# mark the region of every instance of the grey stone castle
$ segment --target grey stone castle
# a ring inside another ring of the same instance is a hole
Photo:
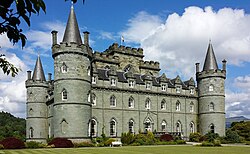
[[[84,42],[82,42],[76,18],[73,7],[72,6],[63,39],[61,43],[57,44],[57,31],[52,31],[52,56],[54,60],[54,79],[53,81],[50,72],[46,81],[40,58],[38,56],[33,74],[29,70],[26,83],[27,93],[27,119],[26,128],[27,140],[32,140],[46,143],[46,139],[52,137],[63,137],[75,140],[85,140],[90,138],[97,137],[104,133],[109,137],[119,138],[123,132],[130,132],[135,133],[147,131],[177,134],[187,138],[191,132],[198,132],[204,134],[210,131],[217,133],[222,136],[225,135],[225,88],[224,83],[226,76],[226,62],[224,59],[221,70],[218,67],[211,42],[209,44],[203,68],[201,72],[199,68],[199,63],[196,63],[196,75],[197,87],[193,78],[183,82],[178,75],[175,79],[168,79],[165,74],[160,75],[159,63],[151,61],[144,61],[143,49],[127,47],[115,43],[103,52],[94,52],[89,45],[89,33],[84,31]]]

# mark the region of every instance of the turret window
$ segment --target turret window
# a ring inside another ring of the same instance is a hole
[[[97,136],[97,121],[94,119],[92,119],[90,123],[90,129],[89,127],[90,131],[89,129],[90,133],[90,136],[95,137]]]
[[[94,94],[92,94],[92,105],[95,106],[96,106],[96,101],[97,103],[96,99],[96,95]]]
[[[215,128],[214,124],[210,124],[209,128],[211,133],[215,133]]]
[[[214,87],[215,86],[211,85],[209,87],[209,92],[210,92],[214,91]]]
[[[133,97],[130,97],[128,101],[128,107],[130,108],[134,108],[134,101]]]
[[[33,138],[34,136],[34,129],[31,127],[30,126],[29,133],[29,138]]]
[[[92,79],[92,84],[96,84],[96,76],[93,76]]]
[[[145,103],[145,107],[146,109],[150,109],[151,107],[151,103],[150,99],[147,99]]]
[[[209,105],[209,111],[214,111],[214,103],[212,101]]]
[[[190,104],[190,112],[194,112],[194,103],[192,101]]]
[[[161,110],[166,110],[166,102],[167,101],[163,100],[161,102]]]
[[[68,96],[67,98],[67,92],[64,88],[63,90],[62,93],[62,100],[67,100]]]
[[[62,73],[66,73],[68,70],[68,69],[67,65],[63,62],[62,66],[61,67],[61,71]]]
[[[114,95],[110,97],[110,107],[116,107],[116,97]]]
[[[176,111],[180,111],[181,109],[181,104],[178,100],[176,103]]]
[[[90,66],[87,68],[87,73],[89,77],[91,75],[91,71]]]

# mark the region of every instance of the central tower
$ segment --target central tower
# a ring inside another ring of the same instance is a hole
[[[91,117],[91,104],[88,100],[88,94],[91,89],[90,64],[90,55],[88,43],[83,44],[80,34],[76,17],[73,6],[72,5],[68,19],[67,24],[64,35],[63,40],[60,44],[57,44],[57,31],[52,31],[53,40],[52,51],[52,55],[54,59],[54,97],[52,130],[53,130],[54,137],[64,137],[69,139],[76,140],[88,138],[88,124]]]

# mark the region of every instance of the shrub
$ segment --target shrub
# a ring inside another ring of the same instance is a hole
[[[117,141],[115,139],[111,138],[107,139],[104,143],[105,146],[109,146],[113,143],[111,142]]]
[[[176,143],[179,144],[186,144],[186,141],[182,140],[177,140]]]
[[[121,142],[125,145],[129,145],[135,141],[135,135],[129,132],[127,133],[122,133],[121,140]]]
[[[26,148],[31,148],[32,149],[37,148],[41,148],[42,147],[41,143],[33,141],[28,141],[30,142],[26,142]]]
[[[213,143],[215,147],[216,146],[221,146],[221,144],[220,140],[216,139],[215,139]]]
[[[70,148],[74,147],[74,145],[71,140],[69,140],[65,138],[54,138],[50,143],[49,141],[48,145],[54,145],[56,149],[57,148]]]
[[[202,142],[201,146],[210,146],[210,147],[215,145],[211,142],[204,141],[206,142]]]
[[[202,137],[203,136],[199,133],[197,132],[195,133],[190,133],[189,140],[189,141],[194,142],[199,142]]]
[[[0,145],[0,150],[3,149],[4,149],[4,147],[1,143]]]
[[[216,139],[220,137],[219,136],[217,133],[207,132],[209,133],[205,134],[205,140],[211,142],[212,142]]]
[[[173,141],[174,140],[172,136],[173,135],[168,134],[164,134],[160,136],[160,141]]]
[[[79,143],[74,143],[74,147],[94,147],[95,145],[93,143],[89,142],[81,142]]]
[[[20,149],[25,148],[25,145],[23,141],[19,139],[12,137],[8,138],[7,138],[1,141],[0,144],[2,144],[5,150],[6,149]]]
[[[231,143],[239,143],[240,141],[240,137],[236,131],[233,131],[230,129],[226,131],[226,135],[225,140]]]

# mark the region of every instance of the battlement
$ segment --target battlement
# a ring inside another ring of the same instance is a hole
[[[206,78],[209,77],[220,77],[225,79],[226,77],[226,72],[227,71],[218,69],[216,70],[211,70],[199,72],[197,72],[197,75],[198,79]]]
[[[38,81],[30,80],[26,80],[25,85],[26,83],[26,88],[31,87],[41,87],[48,88],[49,84],[49,82],[45,81]]]
[[[156,61],[145,61],[141,60],[139,66],[141,68],[149,69],[160,70],[160,66],[159,68],[160,63]]]
[[[116,58],[112,55],[101,52],[95,52],[94,55],[94,59],[98,61],[104,61],[112,63],[119,63],[117,59],[114,59]]]
[[[123,53],[121,54],[131,55],[135,56],[144,57],[143,53],[143,49],[141,48],[132,48],[128,46],[126,46],[120,45],[119,47],[118,43],[113,43],[108,49],[103,52],[106,53],[110,54],[114,52]]]

